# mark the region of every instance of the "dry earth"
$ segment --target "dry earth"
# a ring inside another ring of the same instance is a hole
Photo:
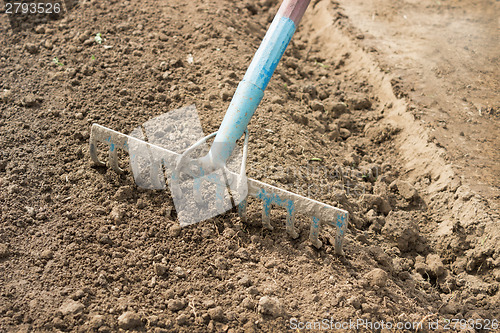
[[[426,324],[438,320],[441,332],[446,319],[474,320],[475,326],[500,319],[500,255],[498,223],[498,143],[498,54],[488,52],[485,70],[474,66],[449,72],[437,70],[444,83],[454,86],[457,76],[486,72],[480,81],[474,81],[477,94],[466,95],[425,79],[415,82],[414,60],[427,59],[424,52],[397,63],[390,57],[405,48],[384,34],[382,22],[373,27],[359,19],[373,8],[324,0],[313,1],[268,88],[264,101],[250,123],[249,176],[348,210],[351,218],[343,258],[335,255],[332,248],[334,230],[325,227],[319,235],[325,246],[317,251],[307,240],[309,222],[299,217],[300,238],[292,241],[284,231],[285,211],[272,209],[273,232],[261,228],[259,202],[251,202],[248,223],[242,223],[234,211],[180,230],[169,191],[148,191],[136,187],[130,174],[119,176],[109,169],[91,166],[88,150],[89,127],[95,122],[125,133],[167,111],[195,103],[206,134],[218,128],[231,97],[279,5],[276,1],[149,1],[96,1],[64,2],[65,12],[57,17],[0,15],[0,264],[0,331],[27,332],[87,331],[106,332],[133,330],[152,332],[291,332],[291,323],[326,319],[338,322],[360,319],[375,322]],[[449,118],[448,139],[427,126],[446,99],[454,102],[442,108]],[[482,140],[484,155],[468,166],[452,147],[460,145],[466,155],[477,142]],[[442,15],[451,23],[461,12],[440,4],[434,21]],[[472,110],[476,124],[461,126],[464,109],[455,108],[462,101]],[[416,3],[410,9],[425,17],[427,8]],[[455,140],[462,130],[471,143],[467,146]],[[404,29],[398,41],[417,36]],[[420,61],[424,75],[437,71]],[[403,26],[400,20],[388,20],[389,28]],[[382,13],[388,2],[372,3]],[[459,3],[464,11],[475,4]],[[463,331],[482,331],[467,326]],[[104,41],[95,42],[98,32]]]

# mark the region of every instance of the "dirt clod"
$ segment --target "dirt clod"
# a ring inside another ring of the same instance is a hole
[[[80,302],[79,301],[75,301],[72,299],[68,299],[60,306],[59,310],[63,316],[64,315],[75,314],[80,312],[84,310],[85,306]]]
[[[217,306],[208,310],[208,313],[211,319],[217,322],[221,322],[225,320],[224,312],[223,308],[221,306]]]
[[[258,307],[258,312],[263,315],[268,315],[273,317],[277,317],[282,315],[283,314],[283,310],[282,305],[279,299],[275,297],[264,296],[259,300]]]
[[[368,282],[371,286],[384,287],[386,286],[388,278],[388,275],[384,270],[377,268],[367,273],[364,277]]]
[[[403,211],[391,211],[386,219],[386,223],[382,229],[382,234],[389,240],[396,244],[401,251],[404,252],[414,250],[419,240],[419,232],[418,227],[410,213]]]
[[[143,324],[139,315],[135,312],[131,311],[127,311],[122,314],[118,317],[118,326],[123,329],[131,329],[136,328],[143,325],[141,324]]]

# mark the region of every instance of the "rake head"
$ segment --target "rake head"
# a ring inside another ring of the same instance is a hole
[[[263,202],[262,215],[263,227],[273,231],[270,221],[270,206],[279,206],[287,210],[286,231],[294,240],[300,236],[295,228],[295,213],[299,212],[311,218],[309,239],[316,248],[320,248],[322,244],[318,237],[322,224],[336,227],[335,248],[336,254],[343,254],[342,248],[343,240],[348,224],[348,212],[346,211],[247,177],[245,171],[245,166],[248,147],[248,133],[246,133],[239,174],[225,166],[215,170],[211,167],[207,167],[203,158],[192,159],[187,156],[198,150],[203,150],[201,146],[215,133],[198,140],[192,139],[180,145],[182,153],[164,148],[165,144],[154,138],[168,139],[176,137],[168,133],[158,136],[158,120],[161,116],[151,120],[128,135],[113,130],[97,124],[92,125],[90,140],[90,156],[97,166],[106,166],[104,162],[100,161],[97,155],[97,146],[99,142],[107,145],[109,157],[109,166],[118,173],[124,173],[118,163],[117,150],[123,150],[130,155],[130,167],[137,185],[149,189],[166,189],[167,180],[171,191],[181,227],[199,222],[222,213],[237,206],[240,217],[245,221],[249,196]],[[194,106],[177,110],[186,118],[189,113],[196,112]],[[172,125],[164,126],[166,121],[173,119],[164,119],[161,127],[166,128]],[[197,126],[190,122],[190,127]]]

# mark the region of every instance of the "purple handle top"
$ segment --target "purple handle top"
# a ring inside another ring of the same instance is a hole
[[[284,0],[280,7],[277,15],[289,18],[295,23],[296,27],[300,21],[310,2],[310,0]]]

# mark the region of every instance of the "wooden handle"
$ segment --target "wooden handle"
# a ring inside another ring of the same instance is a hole
[[[278,14],[280,16],[286,17],[291,19],[295,23],[296,27],[300,21],[310,2],[310,0],[284,0],[279,9]]]

